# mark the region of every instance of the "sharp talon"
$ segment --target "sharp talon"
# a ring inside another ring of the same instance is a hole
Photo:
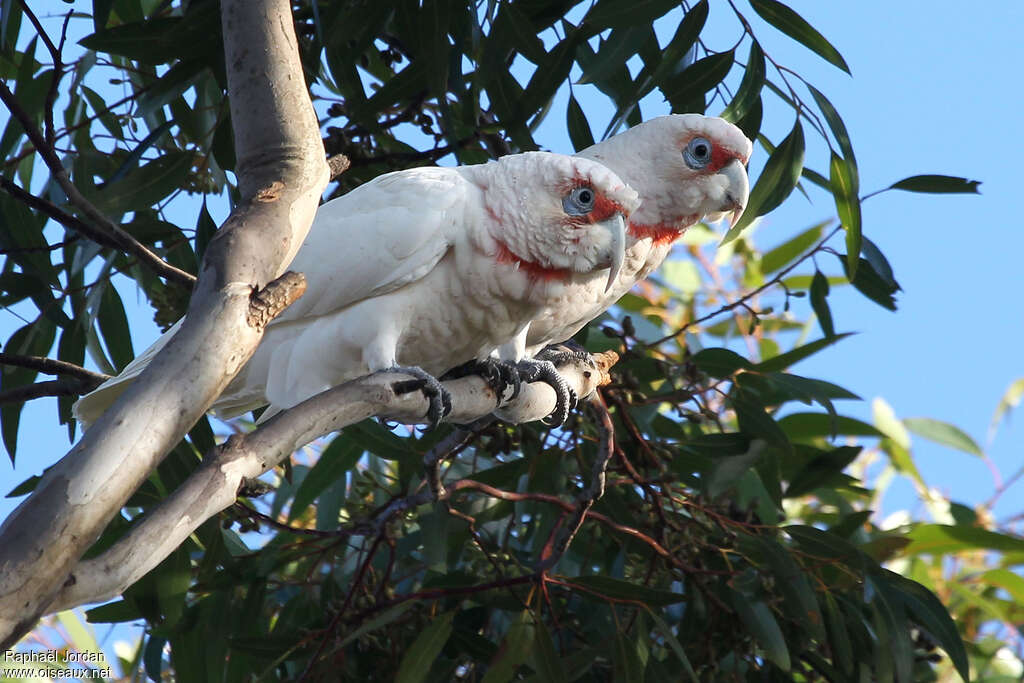
[[[552,387],[556,396],[556,402],[553,412],[543,421],[548,425],[556,427],[563,425],[567,420],[569,411],[574,403],[573,397],[575,393],[557,371],[551,361],[545,360],[525,360],[516,365],[524,382],[542,381]]]
[[[487,358],[483,360],[474,360],[447,371],[441,376],[441,380],[454,379],[471,375],[479,375],[495,393],[497,408],[504,404],[506,391],[511,387],[512,393],[508,400],[512,400],[519,394],[521,387],[521,379],[515,363],[507,361],[502,361],[492,358]]]
[[[441,384],[438,379],[418,367],[395,366],[386,370],[386,372],[400,373],[409,375],[416,378],[416,381],[395,382],[395,393],[406,393],[416,390],[420,390],[428,401],[429,406],[425,416],[428,430],[436,428],[442,419],[452,411],[451,395]]]

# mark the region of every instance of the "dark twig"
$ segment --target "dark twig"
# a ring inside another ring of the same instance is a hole
[[[91,371],[74,364],[50,358],[34,356],[25,356],[0,352],[0,365],[9,365],[33,369],[48,375],[65,375],[73,377],[84,383],[93,382],[98,385],[111,377],[108,375]]]
[[[22,107],[6,84],[0,81],[0,99],[19,122],[54,178],[67,195],[70,201],[86,216],[122,250],[133,255],[159,275],[170,281],[174,281],[191,288],[197,280],[194,276],[167,263],[102,214],[92,203],[85,198],[70,180],[64,167],[53,148],[48,145],[35,125],[32,118]]]
[[[76,396],[90,391],[89,385],[81,381],[71,378],[66,377],[55,380],[51,380],[14,388],[0,392],[0,404],[19,403],[37,398],[53,396]]]
[[[678,336],[694,325],[702,323],[714,318],[721,314],[742,306],[748,306],[746,302],[779,283],[793,270],[814,254],[821,250],[825,244],[840,230],[842,226],[838,226],[831,231],[810,250],[763,285],[747,293],[737,300],[701,317],[688,322],[673,332],[661,338],[644,344],[649,348],[653,348]]]
[[[488,415],[465,427],[459,427],[443,439],[424,455],[423,460],[427,481],[431,491],[438,501],[447,497],[447,493],[444,488],[440,468],[443,461],[453,457],[470,445],[480,433],[484,429],[497,419],[492,415]]]
[[[604,495],[608,465],[615,451],[614,427],[610,414],[600,392],[595,392],[586,404],[596,418],[596,424],[599,434],[600,447],[592,468],[590,485],[578,495],[576,506],[568,523],[564,526],[558,525],[542,551],[537,568],[543,571],[554,566],[562,557],[579,531],[595,502]]]
[[[94,228],[77,217],[67,213],[49,201],[31,194],[7,178],[0,175],[0,187],[17,199],[32,208],[44,214],[69,229],[74,231],[103,246],[116,249],[120,249],[118,242],[107,234]]]

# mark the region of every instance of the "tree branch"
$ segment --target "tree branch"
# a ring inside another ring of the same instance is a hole
[[[90,391],[89,384],[77,379],[64,377],[59,379],[35,383],[0,391],[0,404],[19,403],[38,398],[56,396],[76,396]]]
[[[304,82],[288,0],[221,0],[225,53],[241,197],[229,218],[208,245],[183,325],[135,382],[85,434],[66,456],[44,474],[33,494],[12,513],[0,528],[0,648],[6,649],[28,632],[65,586],[80,558],[129,498],[221,392],[249,358],[261,339],[263,329],[249,324],[252,291],[280,276],[305,238],[329,175],[316,117]],[[43,145],[38,131],[5,86],[0,83],[0,97],[26,127],[33,143],[74,204],[83,199],[68,179],[53,150]],[[166,274],[169,267],[131,239],[132,252]],[[109,228],[109,222],[99,214],[97,224]]]
[[[373,416],[413,423],[422,421],[429,405],[420,391],[398,394],[394,387],[403,385],[406,375],[384,372],[357,379],[319,394],[275,416],[249,434],[235,434],[208,456],[180,487],[106,551],[77,565],[48,609],[58,611],[81,604],[112,599],[141,578],[180,545],[200,524],[233,504],[244,481],[258,477],[312,440]],[[496,397],[492,389],[479,377],[469,376],[444,382],[452,397],[452,411],[445,419],[457,423],[467,423],[488,415],[494,408]],[[524,384],[517,399],[503,406],[503,413],[519,423],[546,417],[555,408],[555,391],[545,383]],[[436,499],[429,487],[417,495],[398,498],[369,520],[351,526],[352,533],[380,533],[388,521],[400,512]],[[579,396],[589,396],[607,376],[583,360],[559,370]],[[453,493],[475,483],[456,482]]]
[[[0,352],[0,365],[9,365],[32,369],[50,375],[66,375],[74,377],[87,383],[96,383],[90,390],[111,377],[102,373],[98,373],[68,362],[44,357],[32,356],[26,356]]]
[[[99,227],[91,231],[93,235],[98,231],[104,233],[108,242],[99,242],[107,246],[111,240],[117,248],[135,256],[145,265],[162,277],[190,287],[195,283],[195,277],[165,262],[102,214],[94,205],[85,198],[71,182],[63,165],[52,147],[48,145],[30,117],[4,83],[0,80],[0,99],[12,114],[20,123],[54,178],[67,195],[70,202]]]

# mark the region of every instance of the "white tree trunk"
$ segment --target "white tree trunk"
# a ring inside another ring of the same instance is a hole
[[[304,82],[288,0],[221,0],[226,62],[242,201],[209,244],[183,327],[135,383],[44,477],[33,494],[0,526],[0,648],[6,649],[28,632],[66,585],[79,559],[131,495],[204,412],[253,352],[262,337],[262,326],[248,323],[251,294],[282,274],[307,232],[329,175],[315,115]]]

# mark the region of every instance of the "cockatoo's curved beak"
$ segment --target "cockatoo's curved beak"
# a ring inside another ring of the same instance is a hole
[[[738,159],[733,159],[720,170],[719,174],[727,178],[727,185],[724,204],[720,210],[729,217],[729,227],[732,228],[741,218],[749,200],[749,179],[745,168]]]
[[[609,291],[618,279],[624,263],[626,240],[625,220],[622,214],[617,213],[612,217],[601,224],[609,231],[611,238],[609,244],[611,255],[610,269],[605,291]]]

